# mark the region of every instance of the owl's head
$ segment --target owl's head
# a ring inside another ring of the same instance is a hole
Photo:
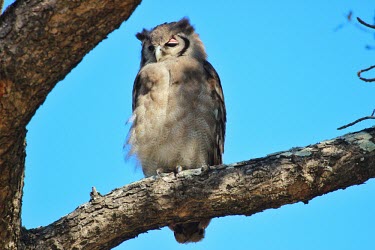
[[[150,31],[145,29],[141,32],[136,34],[136,36],[142,43],[142,52],[141,67],[149,63],[158,62],[176,58],[182,56],[189,56],[198,60],[202,60],[206,59],[206,55],[203,44],[187,18],[184,18],[177,22],[165,23],[157,26]]]

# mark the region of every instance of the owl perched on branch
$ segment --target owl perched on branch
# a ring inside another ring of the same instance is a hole
[[[224,148],[226,113],[223,93],[219,77],[212,65],[206,60],[207,56],[203,44],[188,19],[184,18],[177,22],[165,23],[157,26],[151,30],[144,29],[135,36],[142,42],[142,54],[140,68],[134,83],[132,99],[133,123],[129,133],[128,143],[131,147],[130,154],[136,155],[140,162],[145,176],[150,176],[163,172],[177,172],[182,168],[196,168],[206,165],[217,165],[222,163],[222,156]],[[169,226],[174,232],[176,240],[180,243],[197,242],[203,239],[205,228],[209,225],[210,219],[188,222]]]

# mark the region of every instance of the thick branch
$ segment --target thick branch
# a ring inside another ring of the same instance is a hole
[[[24,161],[25,155],[24,148],[26,131],[25,127],[35,112],[58,81],[62,79],[81,61],[83,57],[112,31],[128,18],[141,0],[82,0],[78,1],[64,0],[18,0],[0,16],[0,249],[16,249],[19,240],[20,230],[20,215],[24,169]]]
[[[17,249],[17,245],[20,239],[21,223],[21,202],[23,185],[25,157],[26,156],[25,149],[25,145],[26,129],[22,129],[20,133],[11,135],[11,139],[7,140],[7,136],[0,134],[0,138],[6,138],[1,145],[0,143],[0,249]]]
[[[283,205],[301,201],[306,202],[315,197],[340,189],[364,182],[370,178],[375,177],[375,146],[374,142],[375,128],[371,128],[363,131],[313,145],[303,148],[295,148],[289,151],[277,153],[261,158],[235,164],[183,171],[176,176],[172,173],[162,177],[151,177],[113,191],[105,196],[98,196],[88,203],[84,204],[68,215],[48,226],[30,230],[24,232],[24,244],[32,249],[110,249],[123,241],[134,237],[143,232],[165,226],[172,223],[209,217],[218,217],[237,214],[250,215],[271,208],[277,208]]]
[[[123,21],[127,19],[141,0],[83,0],[79,1],[63,0],[18,0],[0,16],[0,94],[1,98],[0,115],[3,119],[0,125],[0,129],[6,127],[24,127],[29,121],[37,108],[45,99],[47,95],[58,81],[62,79],[81,61],[83,57],[111,32],[120,26]],[[6,116],[5,111],[9,113],[14,112],[18,115]]]

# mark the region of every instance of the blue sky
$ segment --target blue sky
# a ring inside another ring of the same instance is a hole
[[[375,7],[371,0],[289,1],[155,1],[145,0],[128,20],[86,56],[83,60],[63,81],[59,82],[28,125],[26,171],[22,216],[23,225],[29,228],[47,225],[72,211],[81,204],[88,201],[92,185],[103,194],[142,178],[142,174],[133,161],[125,162],[122,149],[129,126],[125,124],[131,113],[131,92],[133,81],[139,68],[141,43],[134,37],[137,32],[164,22],[176,21],[185,16],[189,17],[205,44],[209,60],[219,73],[224,91],[228,116],[224,163],[230,163],[262,156],[296,146],[304,146],[374,125],[373,121],[367,121],[340,132],[336,128],[363,116],[370,115],[375,106],[374,99],[375,85],[362,82],[355,76],[358,70],[374,64],[374,51],[367,50],[363,47],[368,44],[375,45],[374,35],[360,30],[352,23],[346,23],[345,16],[349,11],[369,22],[373,21]],[[299,203],[265,211],[249,217],[235,216],[214,219],[206,231],[206,238],[198,244],[180,245],[175,242],[172,232],[167,228],[151,231],[124,243],[116,249],[284,249],[373,249],[375,193],[375,181],[371,180],[363,185],[353,187],[316,198],[306,205]],[[340,30],[333,32],[339,24],[345,24]]]

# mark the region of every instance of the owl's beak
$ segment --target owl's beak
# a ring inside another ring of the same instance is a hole
[[[161,46],[157,46],[155,49],[155,56],[157,61],[159,61],[161,59],[162,55]]]

